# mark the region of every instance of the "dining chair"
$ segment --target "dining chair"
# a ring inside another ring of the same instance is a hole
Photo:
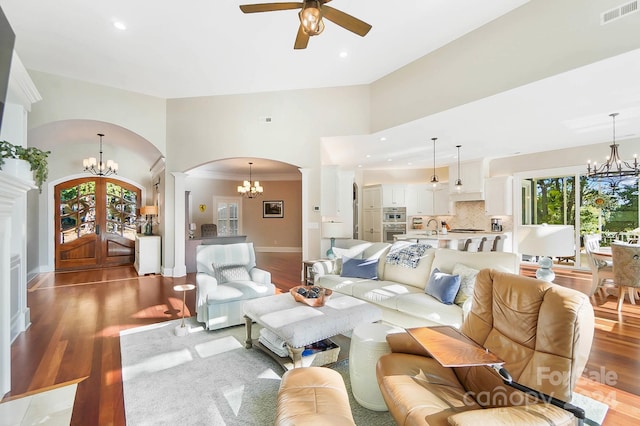
[[[618,312],[621,310],[624,299],[624,289],[628,289],[629,298],[631,303],[635,304],[636,291],[640,288],[640,245],[615,242],[611,245],[612,253],[614,282],[619,288]]]
[[[614,279],[612,261],[610,257],[596,253],[600,246],[601,234],[588,234],[583,237],[585,250],[587,257],[588,263],[592,273],[592,285],[589,292],[592,302],[595,302],[594,296],[597,292],[603,297],[605,297],[604,286],[608,283],[614,283]]]

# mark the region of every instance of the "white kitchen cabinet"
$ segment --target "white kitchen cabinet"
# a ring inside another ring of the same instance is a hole
[[[500,176],[498,177],[489,178],[485,180],[485,212],[487,215],[500,216],[507,216],[513,214],[513,176]]]
[[[454,184],[458,177],[458,169],[457,164],[449,165],[449,181],[451,184],[449,188],[450,196],[452,201],[464,201],[485,200],[485,193],[484,180],[488,177],[489,163],[487,159],[482,159],[473,161],[461,162],[460,167],[460,177],[463,184],[462,189],[458,190]]]
[[[405,194],[407,212],[407,216],[426,216],[433,215],[434,209],[434,193],[432,185],[428,184],[418,184],[416,185],[408,185]]]
[[[137,235],[135,241],[135,257],[134,266],[138,274],[138,275],[153,274],[159,274],[161,271],[161,237],[153,235]]]
[[[374,186],[368,186],[363,188],[363,202],[362,209],[378,209],[382,208],[382,188],[379,184]]]
[[[382,207],[406,207],[406,201],[405,197],[406,185],[382,185]]]
[[[353,208],[353,190],[354,172],[350,171],[341,171],[336,167],[323,167],[321,177],[322,188],[321,207],[321,214],[326,217],[348,224],[352,224]]]
[[[361,231],[361,239],[372,242],[382,242],[382,210],[378,208],[379,209],[367,209],[363,211],[363,219]]]
[[[441,184],[433,193],[433,211],[432,215],[455,215],[455,204],[450,197],[449,186],[448,184]]]

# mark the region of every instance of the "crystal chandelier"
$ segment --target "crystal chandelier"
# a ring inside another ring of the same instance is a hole
[[[249,176],[249,180],[245,180],[242,185],[237,186],[237,192],[242,195],[248,198],[253,198],[263,194],[264,188],[260,185],[259,181],[252,181],[252,162],[249,162],[250,170]]]
[[[587,169],[587,176],[589,177],[607,180],[619,181],[619,178],[630,176],[638,177],[639,173],[637,155],[634,154],[633,164],[621,159],[618,152],[618,145],[615,139],[615,119],[618,113],[614,113],[610,114],[613,120],[613,143],[610,145],[611,151],[604,164],[598,165],[597,162],[592,163],[588,160]]]
[[[104,134],[99,133],[97,134],[100,138],[99,151],[99,163],[95,157],[91,157],[83,159],[84,171],[91,173],[98,176],[108,176],[112,174],[117,174],[119,164],[109,159],[105,164],[103,160],[102,139]]]

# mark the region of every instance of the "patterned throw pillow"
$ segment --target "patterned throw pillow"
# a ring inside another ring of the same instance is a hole
[[[440,272],[438,268],[435,268],[432,273],[430,278],[425,288],[425,293],[437,299],[444,304],[451,305],[454,301],[460,286],[460,276]]]
[[[452,273],[460,276],[460,288],[455,298],[454,303],[460,306],[462,306],[466,300],[472,296],[474,291],[474,287],[479,270],[468,267],[463,264],[455,264]]]
[[[237,281],[250,281],[251,279],[250,275],[245,266],[246,265],[239,265],[219,264],[213,263],[214,276],[219,284],[228,282]]]

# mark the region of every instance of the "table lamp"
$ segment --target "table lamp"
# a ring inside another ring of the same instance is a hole
[[[140,209],[141,216],[145,216],[146,222],[144,228],[144,235],[153,235],[153,226],[154,216],[157,216],[158,212],[158,206],[142,206]]]
[[[536,278],[550,282],[554,281],[555,275],[552,269],[553,262],[551,258],[556,257],[569,257],[575,255],[575,232],[573,226],[563,225],[553,225],[543,224],[541,225],[523,225],[519,227],[518,236],[519,236],[518,251],[522,254],[526,254],[534,256],[542,256],[538,262],[540,267],[536,272]]]
[[[330,248],[327,250],[326,255],[328,259],[332,259],[336,257],[333,250],[335,243],[335,238],[343,237],[347,234],[344,229],[344,224],[340,222],[322,222],[322,237],[330,239]]]

